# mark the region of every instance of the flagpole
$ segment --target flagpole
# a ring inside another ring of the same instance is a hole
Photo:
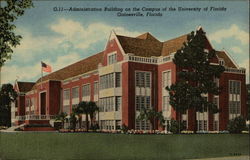
[[[42,88],[42,83],[43,73],[42,60],[41,62],[41,90]]]

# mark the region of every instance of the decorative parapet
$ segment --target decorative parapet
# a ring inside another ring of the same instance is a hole
[[[55,119],[55,116],[53,115],[26,115],[24,116],[16,116],[16,120],[24,121],[25,120],[48,120]]]
[[[246,72],[245,68],[238,68],[240,69],[232,68],[225,68],[225,72],[230,73],[236,73],[241,74],[245,74],[245,70]]]
[[[135,56],[132,54],[127,54],[126,56],[125,54],[125,59],[126,61],[135,62],[150,64],[155,64],[157,65],[168,62],[171,62],[174,57],[174,55],[172,55],[161,57],[163,56],[157,57],[145,57]]]

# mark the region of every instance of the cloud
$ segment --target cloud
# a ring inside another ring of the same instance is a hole
[[[245,31],[241,30],[236,24],[231,25],[229,28],[225,29],[222,29],[217,31],[213,33],[208,36],[211,41],[214,41],[218,43],[221,43],[222,39],[225,39],[233,37],[234,38],[237,40],[238,40],[244,45],[250,44],[249,43],[249,34]]]
[[[85,52],[88,48],[95,46],[101,42],[107,40],[111,30],[113,29],[119,34],[123,34],[129,36],[136,36],[140,34],[139,32],[135,31],[130,31],[123,27],[119,26],[114,26],[99,22],[100,23],[92,23],[86,26],[85,26],[80,22],[69,19],[61,18],[53,24],[42,26],[41,30],[45,29],[48,30],[47,26],[52,33],[46,36],[36,35],[24,28],[18,28],[17,33],[23,36],[23,38],[20,45],[14,48],[14,53],[11,61],[9,61],[2,69],[2,83],[14,82],[17,78],[22,81],[35,81],[39,78],[41,73],[40,62],[41,60],[51,65],[54,72],[55,71],[75,62],[92,53]]]
[[[2,67],[2,84],[11,82],[13,83],[16,79],[23,81],[36,81],[41,75],[41,66],[40,62],[35,65],[22,66],[16,65],[7,66],[7,65]],[[80,59],[80,55],[76,53],[70,53],[70,54],[58,57],[57,58],[55,61],[51,61],[50,59],[45,59],[44,62],[45,62],[50,65],[51,65],[52,69],[53,72],[66,66],[76,62]],[[48,73],[44,73],[45,76]]]
[[[235,46],[230,48],[234,53],[238,54],[243,53],[243,50],[240,48]]]
[[[56,23],[49,26],[50,29],[55,32],[61,35],[61,40],[62,38],[65,42],[67,40],[73,43],[77,48],[84,49],[85,49],[91,46],[90,45],[94,44],[99,41],[107,39],[109,34],[110,34],[111,30],[115,30],[117,32],[115,33],[123,34],[127,36],[136,36],[140,34],[140,32],[133,31],[129,31],[126,29],[122,27],[118,26],[114,26],[99,22],[100,23],[92,23],[87,26],[82,25],[80,22],[71,20],[70,19],[60,18]]]

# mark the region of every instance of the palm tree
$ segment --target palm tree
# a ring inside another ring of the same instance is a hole
[[[91,101],[89,102],[87,103],[89,104],[87,104],[89,108],[89,112],[91,124],[91,129],[93,126],[93,120],[95,112],[99,110],[99,109],[96,104],[95,102]]]
[[[76,107],[72,109],[73,113],[75,113],[75,114],[78,118],[79,124],[79,128],[83,127],[82,126],[82,122],[81,124],[82,120],[82,117],[83,111],[81,107],[80,108],[78,104],[77,107]]]
[[[77,107],[79,107],[79,109],[81,112],[81,113],[85,114],[86,129],[88,132],[89,126],[88,121],[89,109],[90,111],[89,107],[90,108],[87,102],[83,101],[81,101],[78,105]]]
[[[62,123],[62,128],[64,128],[64,123],[67,116],[67,113],[66,112],[62,112],[56,116],[56,120],[60,120]]]
[[[161,111],[159,112],[154,109],[155,108],[147,109],[143,107],[142,110],[137,118],[139,120],[144,120],[149,121],[151,125],[153,130],[155,130],[155,128],[157,120],[159,120],[161,126],[162,124],[163,126],[164,121],[164,118]]]
[[[70,125],[72,130],[73,129],[75,131],[77,121],[76,116],[76,115],[73,111],[70,115],[70,120],[69,118],[70,121]]]

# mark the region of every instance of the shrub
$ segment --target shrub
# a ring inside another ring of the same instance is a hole
[[[90,129],[91,130],[95,131],[99,129],[99,125],[97,124],[95,124],[91,126]]]
[[[127,133],[128,131],[128,127],[124,124],[123,124],[121,129],[123,133]]]
[[[227,127],[229,132],[232,133],[240,133],[244,130],[246,129],[246,123],[245,119],[241,116],[235,118],[231,120],[230,120]]]
[[[183,122],[180,122],[172,119],[170,123],[170,132],[175,133],[173,134],[179,133],[184,129],[184,125]]]

